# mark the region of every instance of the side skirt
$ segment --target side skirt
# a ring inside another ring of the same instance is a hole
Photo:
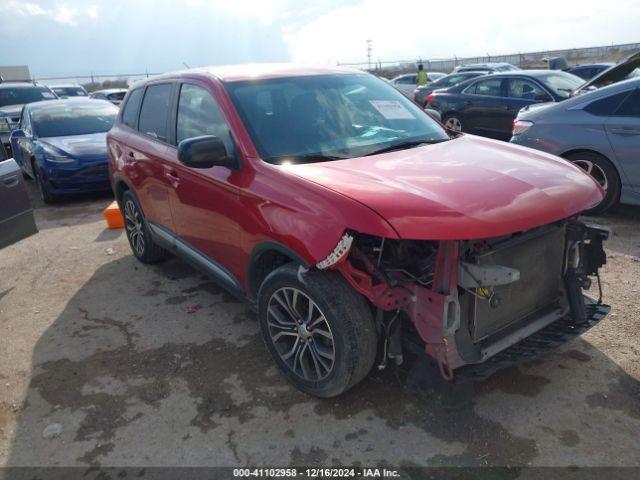
[[[223,266],[178,237],[172,232],[166,228],[153,222],[148,223],[153,239],[156,243],[190,264],[207,275],[214,281],[224,288],[232,295],[250,306],[253,306],[252,302],[246,297],[240,284],[233,274]]]

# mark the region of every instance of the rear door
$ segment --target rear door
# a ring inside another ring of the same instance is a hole
[[[174,195],[175,181],[170,174],[174,163],[169,152],[168,134],[169,112],[175,83],[167,82],[148,84],[144,93],[137,123],[137,131],[127,137],[125,157],[128,161],[130,171],[127,176],[133,181],[139,202],[147,219],[171,231],[175,231],[170,207],[171,199]],[[123,113],[123,120],[126,124],[126,110],[133,99],[133,91]]]
[[[507,110],[507,103],[505,88],[506,80],[500,77],[490,77],[478,81],[466,88],[461,95],[463,129],[468,132],[492,138],[504,138],[504,125],[509,114]],[[510,138],[510,130],[507,139]]]
[[[20,168],[14,160],[0,160],[0,248],[5,247],[37,232],[32,208]]]
[[[607,132],[607,136],[615,152],[616,156],[632,187],[636,192],[640,192],[640,89],[634,89],[620,105],[612,116],[605,118],[605,127]]]

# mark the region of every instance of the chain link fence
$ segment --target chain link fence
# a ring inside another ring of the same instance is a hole
[[[414,71],[421,60],[426,71],[437,71],[447,73],[451,72],[456,66],[468,64],[494,62],[503,62],[510,63],[521,68],[531,69],[536,68],[547,68],[546,59],[560,57],[564,58],[569,66],[588,63],[605,62],[617,62],[634,53],[640,51],[640,43],[625,44],[583,48],[551,50],[523,53],[516,53],[501,55],[489,55],[472,57],[440,59],[428,59],[420,58],[412,60],[398,60],[380,61],[370,66],[368,62],[350,63],[338,63],[342,65],[347,65],[365,69],[385,76],[402,73],[409,71]]]

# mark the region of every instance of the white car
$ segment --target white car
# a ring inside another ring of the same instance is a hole
[[[418,73],[413,73],[411,74],[406,74],[395,77],[390,82],[391,84],[405,95],[411,99],[413,99],[414,91],[417,85]],[[427,80],[428,84],[445,76],[445,73],[433,72],[427,72]]]

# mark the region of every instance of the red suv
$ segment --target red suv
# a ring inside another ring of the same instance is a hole
[[[299,389],[324,398],[339,395],[363,379],[374,364],[401,363],[406,345],[417,345],[433,358],[445,379],[483,378],[497,369],[530,358],[583,332],[607,315],[609,307],[582,294],[606,260],[602,244],[609,232],[577,221],[578,214],[603,200],[601,188],[578,168],[554,156],[505,143],[449,131],[384,81],[357,70],[283,65],[253,65],[191,70],[153,78],[132,88],[108,137],[111,178],[133,253],[143,263],[158,262],[172,253],[190,262],[256,308],[265,343],[282,372]]]

